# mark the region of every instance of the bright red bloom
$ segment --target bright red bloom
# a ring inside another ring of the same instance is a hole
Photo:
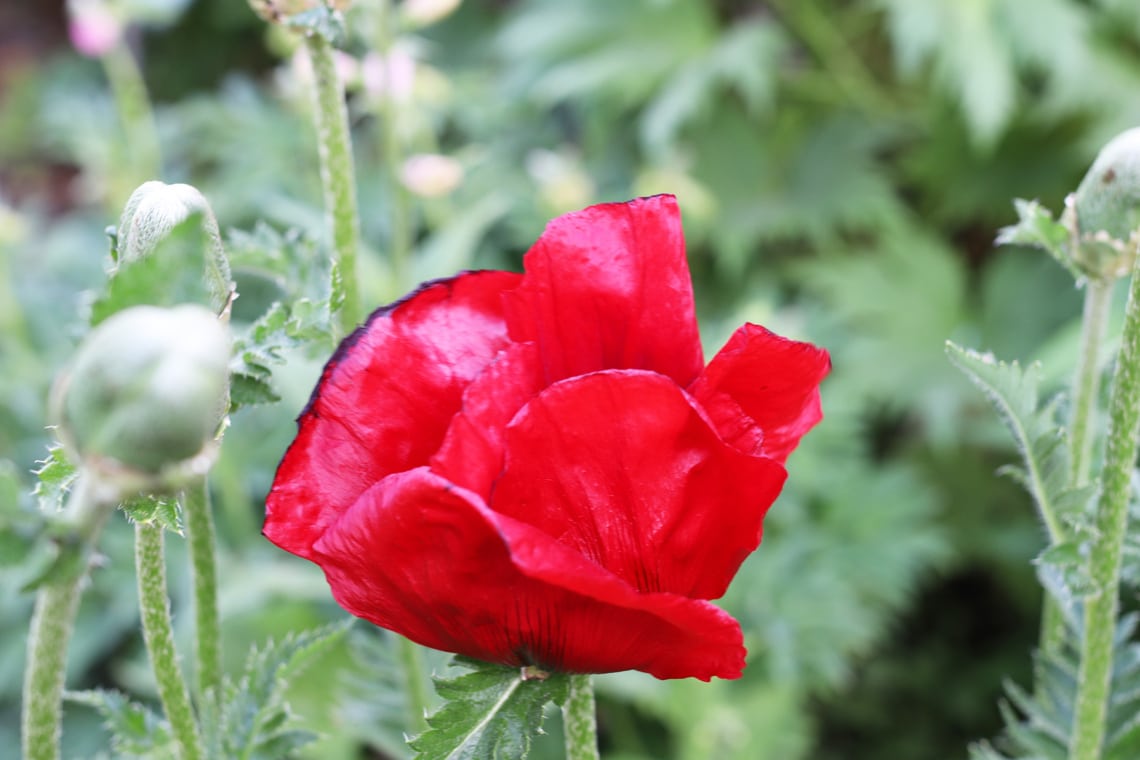
[[[430,647],[510,665],[533,664],[574,673],[639,669],[661,678],[739,678],[746,657],[738,622],[707,600],[722,596],[741,563],[760,543],[763,517],[785,482],[784,460],[821,416],[818,386],[830,367],[827,352],[749,324],[740,328],[706,368],[703,363],[678,208],[671,195],[592,207],[554,220],[525,258],[525,275],[484,270],[425,285],[404,300],[374,313],[330,358],[268,497],[264,533],[273,543],[322,566],[337,601],[350,612]]]

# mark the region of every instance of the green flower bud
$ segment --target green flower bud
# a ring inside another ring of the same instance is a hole
[[[1104,146],[1070,200],[1078,234],[1077,250],[1073,258],[1080,267],[1091,274],[1106,277],[1124,276],[1130,271],[1136,248],[1136,235],[1140,225],[1140,127],[1119,134]]]
[[[140,486],[152,486],[162,473],[182,467],[208,449],[224,415],[227,396],[230,341],[227,329],[210,310],[193,304],[167,308],[139,306],[123,310],[98,325],[81,344],[72,365],[57,384],[53,401],[62,439],[84,465],[101,477],[121,480],[133,476]]]
[[[119,264],[129,264],[152,254],[177,226],[198,215],[207,240],[206,262],[206,279],[209,285],[215,308],[220,311],[228,301],[232,289],[231,274],[216,218],[206,198],[193,186],[185,184],[168,184],[158,181],[149,181],[138,187],[127,201],[116,232],[116,246]]]

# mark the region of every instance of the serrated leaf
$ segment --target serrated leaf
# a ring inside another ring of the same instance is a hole
[[[550,701],[560,705],[566,698],[569,681],[565,674],[552,674],[543,679],[525,678],[522,670],[456,657],[452,665],[472,672],[452,678],[435,678],[436,690],[445,701],[444,706],[428,717],[429,728],[409,743],[417,752],[417,760],[520,760],[527,756],[533,737],[541,731],[544,706]]]
[[[93,327],[120,310],[139,305],[171,306],[184,303],[195,303],[210,307],[215,297],[206,276],[212,242],[208,233],[203,229],[201,213],[195,213],[177,225],[144,256],[133,260],[122,258],[107,285],[106,291],[92,304],[90,322]]]
[[[177,499],[168,497],[141,494],[121,503],[120,507],[132,522],[157,524],[165,530],[170,531],[179,535],[183,535],[183,530],[180,506]]]
[[[1014,205],[1018,215],[1018,223],[1005,227],[1000,230],[995,242],[999,245],[1022,245],[1035,247],[1045,250],[1078,280],[1083,276],[1072,260],[1068,247],[1071,234],[1063,222],[1053,218],[1052,212],[1035,200],[1014,199]]]
[[[316,34],[322,37],[335,46],[339,46],[344,40],[346,33],[344,17],[339,11],[324,5],[294,14],[281,20],[284,25],[298,30],[306,34]]]
[[[349,646],[354,667],[348,670],[343,688],[338,691],[341,699],[336,712],[340,722],[371,747],[394,760],[405,760],[412,756],[407,743],[410,710],[407,697],[406,678],[398,652],[399,645],[396,634],[374,627],[354,629],[350,635]],[[423,653],[429,657],[441,654],[431,650]]]
[[[1042,572],[1051,573],[1049,582],[1042,581],[1051,593],[1064,603],[1070,604],[1075,600],[1084,600],[1095,594],[1096,587],[1088,567],[1088,543],[1081,541],[1067,541],[1048,547],[1042,551],[1034,561]],[[1052,588],[1052,585],[1060,583],[1060,588]]]
[[[1038,389],[1040,378],[1040,365],[1034,364],[1022,369],[1017,362],[1007,363],[997,361],[991,354],[981,354],[947,342],[946,351],[949,358],[985,394],[999,414],[1012,435],[1023,462],[1023,468],[1015,477],[1031,495],[1054,543],[1061,543],[1071,533],[1080,533],[1088,518],[1086,507],[1095,489],[1095,484],[1072,489],[1069,485],[1070,453],[1063,429],[1056,424],[1056,404],[1038,405]]]
[[[230,365],[232,382],[231,395],[231,410],[251,405],[276,401],[278,397],[271,384],[272,366],[284,363],[284,351],[304,345],[331,345],[331,329],[329,305],[303,298],[289,305],[277,302],[242,335],[235,340],[234,355]]]
[[[83,691],[66,692],[64,698],[68,701],[94,708],[103,719],[104,725],[111,735],[111,745],[116,757],[127,758],[146,758],[153,760],[176,757],[175,747],[172,740],[168,723],[150,708],[130,700],[122,693],[111,690],[89,690]]]
[[[1036,654],[1038,679],[1032,694],[1010,683],[1006,684],[1007,701],[999,705],[1006,727],[1000,745],[1007,753],[999,754],[986,742],[971,748],[972,756],[989,760],[1008,757],[1017,760],[1066,760],[1077,689],[1079,634],[1076,624],[1080,618],[1073,618],[1067,627],[1065,642],[1057,652]],[[1135,614],[1128,614],[1118,622],[1114,635],[1113,669],[1106,726],[1105,759],[1110,760],[1131,760],[1140,746],[1140,691],[1136,688],[1140,672],[1140,645],[1132,641],[1139,620]]]
[[[56,444],[49,447],[47,458],[37,461],[39,468],[33,472],[38,478],[33,492],[39,503],[41,510],[47,514],[53,514],[62,508],[64,497],[78,476],[77,468],[67,458],[62,445]]]
[[[226,679],[220,694],[209,693],[200,708],[205,747],[209,757],[245,758],[249,760],[276,760],[317,738],[310,732],[299,730],[289,724],[292,716],[283,698],[290,682],[310,659],[340,640],[352,622],[348,621],[294,634],[251,650],[239,681]]]

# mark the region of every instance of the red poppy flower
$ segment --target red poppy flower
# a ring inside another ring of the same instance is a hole
[[[482,270],[427,284],[403,300],[378,311],[342,344],[327,364],[269,494],[264,534],[278,546],[321,565],[337,601],[350,612],[427,646],[488,661],[576,672],[641,670],[659,677],[736,678],[742,673],[745,653],[739,623],[708,601],[722,596],[741,563],[760,543],[763,517],[785,482],[784,460],[821,416],[818,385],[830,367],[827,352],[747,324],[704,366],[677,204],[669,195],[593,207],[555,219],[525,257],[525,274]]]

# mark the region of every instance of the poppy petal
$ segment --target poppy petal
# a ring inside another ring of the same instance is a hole
[[[448,482],[424,467],[393,475],[364,494],[314,546],[315,559],[323,567],[336,600],[348,611],[430,647],[509,665],[535,665],[570,672],[610,672],[635,668],[662,678],[736,678],[741,674],[745,655],[738,623],[713,604],[669,594],[644,594],[530,526],[491,512],[476,495]]]
[[[518,283],[520,276],[511,272],[471,272],[452,279],[428,283],[403,301],[374,312],[367,322],[344,340],[326,366],[314,395],[298,420],[299,433],[280,464],[268,501],[263,534],[279,547],[310,559],[313,543],[329,525],[375,482],[394,472],[426,464],[442,440],[453,415],[459,410],[464,389],[509,342],[502,313],[501,294]]]
[[[721,597],[742,561],[759,545],[763,517],[779,493],[787,474],[782,465],[768,458],[747,455],[722,440],[685,393],[669,379],[655,373],[631,370],[613,370],[562,381],[544,390],[517,415],[506,430],[506,463],[492,495],[491,509],[534,526],[644,592],[668,592],[695,598]]]
[[[513,344],[499,354],[494,361],[464,391],[461,411],[453,418],[438,452],[431,459],[432,470],[453,483],[489,499],[492,484],[501,472],[503,464],[503,437],[506,426],[521,408],[544,388],[538,350],[533,343]]]
[[[762,454],[784,462],[798,444],[803,435],[822,419],[819,385],[831,368],[828,352],[811,344],[783,338],[755,324],[746,324],[737,330],[689,389],[726,439],[746,452]]]
[[[670,377],[685,387],[700,373],[703,361],[679,211],[674,197],[662,195],[620,203],[598,205],[553,220],[524,258],[525,275],[521,286],[505,297],[510,334],[515,342],[535,341],[541,353],[547,383],[603,369],[649,369]]]

